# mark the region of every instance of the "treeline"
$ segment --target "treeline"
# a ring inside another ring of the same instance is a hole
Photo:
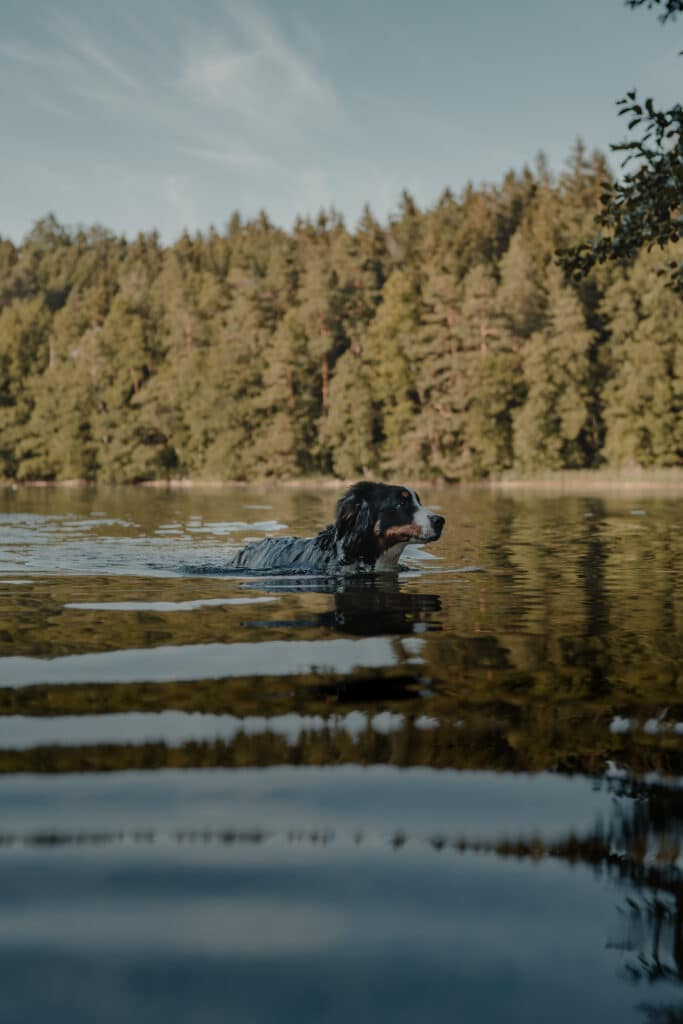
[[[0,476],[16,480],[77,478],[118,481],[181,477],[209,479],[376,474],[452,480],[598,466],[671,466],[683,462],[683,303],[656,272],[661,253],[644,254],[627,268],[604,264],[578,286],[567,284],[554,262],[554,251],[589,234],[607,170],[604,158],[577,144],[562,175],[553,176],[540,158],[534,169],[508,174],[499,187],[468,188],[457,199],[448,191],[425,212],[404,192],[397,215],[381,225],[367,208],[354,232],[333,212],[297,222],[290,233],[271,225],[265,214],[246,224],[235,214],[223,233],[184,235],[173,246],[163,246],[154,232],[129,242],[100,228],[68,230],[49,217],[39,222],[19,247],[0,239]]]

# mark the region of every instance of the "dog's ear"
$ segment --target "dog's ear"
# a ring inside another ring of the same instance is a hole
[[[337,503],[335,527],[337,538],[341,545],[341,553],[342,561],[347,564],[361,559],[369,564],[373,564],[377,557],[377,543],[373,530],[374,524],[370,506],[364,497],[353,488]]]

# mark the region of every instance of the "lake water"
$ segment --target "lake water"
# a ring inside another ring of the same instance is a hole
[[[671,1024],[683,1020],[683,553],[681,496],[632,491],[600,495],[436,489],[420,496],[448,519],[441,542],[406,552],[408,566],[397,579],[244,578],[221,573],[228,548],[271,533],[311,534],[328,522],[337,491],[272,488],[0,491],[0,983],[3,1022],[167,1022],[530,1021]]]

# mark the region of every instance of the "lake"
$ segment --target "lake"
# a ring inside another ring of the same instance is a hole
[[[441,542],[407,551],[399,578],[229,577],[222,568],[233,546],[273,533],[312,534],[329,520],[339,490],[273,486],[249,489],[7,489],[0,492],[0,976],[3,1022],[162,1022],[530,1021],[671,1024],[683,1020],[683,577],[682,498],[674,492],[424,489],[421,498],[448,519]]]

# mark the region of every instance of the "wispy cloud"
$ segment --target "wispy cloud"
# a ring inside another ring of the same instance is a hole
[[[8,67],[32,73],[28,82],[29,94],[42,96],[45,102],[56,103],[56,96],[76,96],[111,104],[135,94],[140,88],[140,82],[128,69],[97,43],[84,26],[60,12],[48,11],[42,27],[46,30],[45,40],[27,42],[20,38],[7,36],[0,45],[0,54]]]
[[[53,116],[60,118],[64,118],[70,121],[82,122],[82,118],[77,112],[66,105],[61,103],[49,96],[38,94],[27,97],[27,102],[45,112]]]
[[[183,152],[202,161],[217,164],[230,169],[251,170],[263,170],[273,167],[276,162],[269,155],[261,153],[245,143],[225,149],[183,147]]]
[[[65,16],[63,12],[53,11],[51,15],[55,28],[55,33],[65,50],[72,53],[80,63],[85,72],[107,78],[111,81],[125,88],[135,90],[140,87],[140,82],[129,70],[97,44],[85,27],[74,20]]]
[[[126,231],[154,222],[168,239],[176,236],[183,226],[199,226],[215,220],[230,202],[250,216],[262,206],[272,210],[283,223],[292,221],[298,208],[313,212],[332,201],[334,187],[322,169],[311,168],[328,130],[338,135],[343,108],[323,67],[327,41],[313,33],[284,6],[269,0],[206,0],[191,10],[180,0],[159,0],[141,5],[133,0],[106,0],[98,10],[69,1],[34,0],[0,37],[0,85],[21,95],[11,116],[18,135],[30,124],[23,150],[45,155],[55,180],[31,181],[31,199],[24,217],[28,221],[33,206],[47,205],[68,221],[83,219],[110,222]]]
[[[263,12],[251,6],[247,7],[235,6],[232,10],[233,17],[240,26],[247,40],[276,68],[284,74],[286,84],[293,95],[326,105],[335,99],[331,86],[309,58],[294,50],[277,31],[274,21]]]
[[[51,52],[42,47],[29,44],[19,39],[7,37],[0,44],[0,55],[8,64],[40,69],[49,72],[67,73],[76,70],[77,66],[73,60],[60,52]]]
[[[187,54],[184,69],[184,81],[203,99],[252,121],[277,123],[285,116],[292,117],[315,110],[328,113],[338,105],[332,86],[306,54],[299,52],[284,37],[271,17],[261,10],[235,5],[230,7],[231,37],[239,37],[239,41],[221,45],[214,40],[206,40],[199,46],[195,45]]]

